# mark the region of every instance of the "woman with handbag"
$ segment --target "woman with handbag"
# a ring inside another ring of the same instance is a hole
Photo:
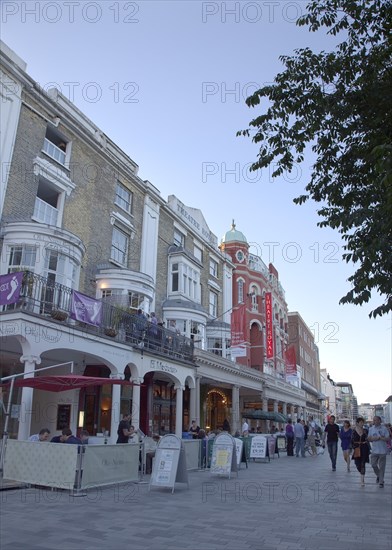
[[[361,486],[363,487],[365,484],[365,479],[366,463],[369,463],[370,447],[368,440],[368,433],[364,427],[364,420],[361,416],[356,419],[356,425],[353,431],[351,445],[353,449],[353,453],[352,457],[354,461],[356,468],[360,472],[361,476]]]

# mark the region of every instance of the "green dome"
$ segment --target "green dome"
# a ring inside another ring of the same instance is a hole
[[[242,232],[236,230],[236,226],[233,219],[232,225],[230,230],[226,232],[224,236],[222,238],[222,243],[235,242],[242,242],[248,244],[246,238]]]

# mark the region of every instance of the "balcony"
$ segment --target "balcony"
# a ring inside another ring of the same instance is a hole
[[[71,318],[72,289],[25,270],[23,278],[19,299],[17,303],[6,306],[2,306],[0,315],[14,311],[21,311],[43,317],[50,317],[55,321],[69,324],[76,328],[78,327],[85,332],[97,335],[127,345],[141,352],[145,351],[153,355],[193,363],[194,344],[191,340],[172,331],[151,323],[145,319],[102,301],[102,320],[100,326],[90,325]]]
[[[58,217],[58,210],[47,203],[38,197],[36,197],[35,201],[34,212],[33,217],[38,221],[50,225],[56,226]]]
[[[46,138],[44,140],[44,144],[43,151],[49,156],[55,160],[59,163],[63,165],[65,165],[66,157],[66,153],[63,151],[52,142]]]

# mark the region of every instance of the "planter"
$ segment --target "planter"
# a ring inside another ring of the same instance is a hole
[[[63,321],[64,321],[68,318],[68,314],[67,312],[55,309],[54,308],[51,312],[51,317],[56,320]]]
[[[111,328],[105,328],[104,331],[105,335],[112,337],[115,337],[117,335],[117,331],[115,329]]]

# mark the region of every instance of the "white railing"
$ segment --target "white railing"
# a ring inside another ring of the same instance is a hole
[[[52,142],[45,138],[44,141],[44,145],[43,149],[45,153],[61,164],[65,164],[66,157],[66,153],[59,148]]]
[[[47,203],[38,197],[37,196],[35,200],[34,213],[34,217],[39,221],[46,224],[57,226],[58,210]]]

